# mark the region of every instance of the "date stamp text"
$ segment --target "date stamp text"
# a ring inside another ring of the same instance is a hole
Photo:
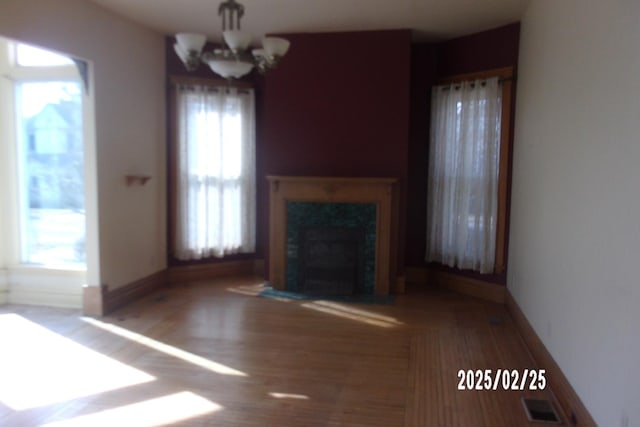
[[[458,382],[457,390],[511,390],[515,391],[530,390],[545,390],[547,383],[545,369],[529,370],[530,369],[518,370],[501,369],[493,370],[489,369],[481,370],[464,370],[460,369],[457,374]]]

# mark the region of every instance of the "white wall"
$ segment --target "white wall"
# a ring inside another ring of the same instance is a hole
[[[640,3],[636,0],[536,0],[531,2],[522,24],[516,115],[508,287],[530,322],[599,425],[617,427],[640,426],[640,219]]]
[[[96,186],[97,192],[97,214],[88,226],[94,228],[99,241],[95,248],[88,248],[89,268],[87,281],[89,285],[107,284],[113,289],[158,271],[166,267],[166,207],[164,42],[162,36],[122,18],[90,2],[82,0],[1,0],[0,5],[0,35],[32,43],[91,61],[95,94],[95,160],[97,164],[96,180],[87,184]],[[145,186],[125,186],[126,174],[144,174],[153,177]]]
[[[12,173],[9,169],[7,163],[2,161],[10,153],[7,149],[8,144],[3,143],[11,136],[10,128],[11,124],[9,121],[10,113],[9,102],[4,94],[10,90],[11,86],[11,82],[7,79],[0,77],[0,304],[5,304],[8,300],[8,280],[7,276],[6,263],[8,248],[8,222],[7,211],[9,207],[8,201],[11,196],[2,184],[3,182],[7,182]],[[8,58],[7,45],[0,42],[0,72],[4,73],[7,63],[2,58]]]

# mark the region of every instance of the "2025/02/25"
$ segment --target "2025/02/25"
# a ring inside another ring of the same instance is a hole
[[[492,369],[478,370],[464,370],[460,369],[457,374],[458,380],[458,390],[499,390],[497,389],[518,391],[527,390],[545,390],[547,383],[545,369],[532,370],[526,369],[524,371],[504,369],[490,370]]]

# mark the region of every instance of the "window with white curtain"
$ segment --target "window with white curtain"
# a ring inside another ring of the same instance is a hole
[[[464,269],[469,269],[484,273],[494,273],[496,254],[496,241],[498,218],[499,180],[501,145],[502,86],[497,76],[487,79],[466,81],[434,87],[432,91],[431,124],[429,159],[427,208],[427,247],[426,260]]]
[[[211,257],[222,257],[229,254],[255,252],[256,205],[255,172],[255,118],[254,93],[252,89],[198,85],[178,84],[176,88],[177,139],[174,151],[176,158],[174,256],[180,260],[194,260]]]

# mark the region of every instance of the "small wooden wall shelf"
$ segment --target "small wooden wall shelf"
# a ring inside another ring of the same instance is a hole
[[[137,184],[142,186],[146,184],[151,178],[150,176],[142,175],[126,175],[125,178],[126,184],[127,186],[131,186]]]

